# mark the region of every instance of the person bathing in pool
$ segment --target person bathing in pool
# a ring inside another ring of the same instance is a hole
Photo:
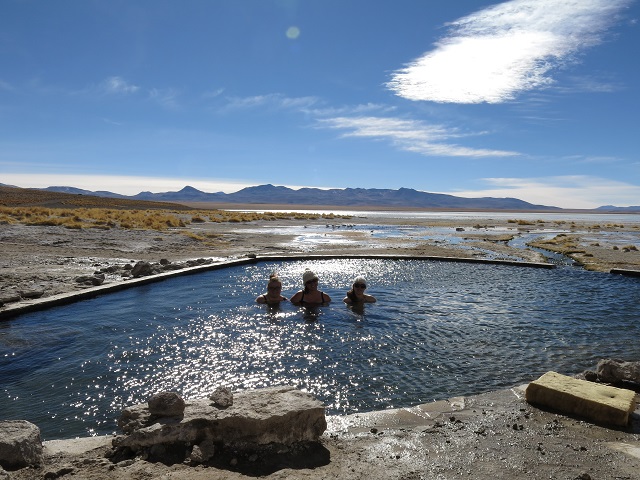
[[[377,301],[375,297],[371,295],[366,294],[365,291],[367,287],[366,281],[362,276],[358,276],[353,282],[352,287],[347,293],[345,299],[344,297],[343,302],[349,305],[354,304],[370,303],[374,303]]]
[[[262,304],[266,304],[272,306],[279,305],[281,302],[289,300],[287,298],[281,295],[282,285],[281,281],[276,273],[272,273],[269,278],[269,281],[267,287],[267,292],[261,295],[256,298],[256,302]]]
[[[296,305],[319,305],[328,304],[331,300],[330,296],[318,289],[318,278],[316,274],[307,268],[303,275],[303,279],[304,289],[299,291],[291,297],[291,302]]]

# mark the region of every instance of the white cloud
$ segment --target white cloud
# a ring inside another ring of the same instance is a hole
[[[149,92],[149,98],[154,101],[166,108],[176,108],[179,106],[178,99],[180,92],[172,88],[164,89],[153,88]]]
[[[363,137],[387,139],[403,150],[431,156],[494,157],[516,156],[520,153],[500,150],[476,149],[461,146],[448,142],[452,139],[482,134],[483,133],[464,134],[452,129],[448,129],[439,125],[427,125],[422,122],[395,118],[369,117],[337,117],[319,120],[320,125],[327,128],[345,130],[344,137]]]
[[[351,105],[336,107],[326,107],[316,108],[306,111],[309,113],[319,117],[353,115],[360,115],[373,112],[384,113],[388,113],[397,110],[395,106],[379,104],[369,102],[365,104]]]
[[[288,109],[306,109],[315,105],[319,100],[315,97],[289,97],[275,92],[274,94],[260,95],[248,97],[232,97],[228,99],[228,103],[224,108],[225,110],[248,109],[262,107],[266,107]]]
[[[481,180],[489,185],[485,189],[447,192],[453,195],[471,198],[480,197],[517,198],[535,204],[556,206],[564,208],[589,209],[605,205],[625,206],[638,205],[640,197],[640,186],[599,177],[581,175],[571,176],[543,177],[539,178],[486,178]]]
[[[407,99],[449,103],[498,103],[510,100],[523,92],[552,84],[551,71],[569,61],[578,51],[599,43],[605,30],[614,20],[616,14],[631,0],[512,0],[482,10],[451,23],[451,33],[435,44],[436,48],[394,73],[386,86],[398,95]]]
[[[131,94],[137,92],[139,89],[139,87],[128,82],[122,78],[118,76],[114,76],[106,79],[101,85],[103,91],[109,94]]]
[[[222,88],[218,88],[218,89],[210,91],[208,91],[203,94],[203,98],[207,98],[207,99],[211,98],[215,98],[223,94],[224,93],[224,89]]]

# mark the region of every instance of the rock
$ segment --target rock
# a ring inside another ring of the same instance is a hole
[[[640,384],[640,362],[626,362],[609,359],[603,359],[598,363],[596,371],[599,380],[603,382],[610,383],[630,382]]]
[[[210,395],[209,399],[213,401],[214,405],[220,408],[226,408],[233,405],[233,394],[229,388],[225,387],[219,387]]]
[[[198,258],[200,259],[189,260],[185,263],[188,267],[192,267],[197,266],[204,265],[212,263],[212,259]]]
[[[118,423],[129,434],[116,437],[112,442],[115,449],[128,449],[136,453],[149,450],[153,445],[199,445],[202,455],[206,456],[203,446],[203,441],[234,448],[255,448],[273,443],[287,446],[304,442],[317,442],[327,426],[324,408],[321,402],[306,393],[291,387],[275,387],[235,393],[233,405],[225,409],[220,409],[213,405],[209,399],[190,400],[187,404],[182,418],[155,419],[150,413],[146,403],[126,408]]]
[[[13,291],[14,292],[4,292],[0,293],[0,299],[6,303],[15,302],[22,300],[20,296],[17,292]]]
[[[72,465],[67,465],[61,467],[56,470],[52,470],[48,471],[44,474],[44,479],[56,479],[65,475],[74,473],[76,469]]]
[[[176,392],[161,392],[150,397],[148,401],[148,408],[151,415],[162,417],[182,416],[185,409],[185,402]]]
[[[101,268],[99,273],[110,273],[112,274],[117,272],[121,270],[123,268],[118,265],[112,265],[102,268]]]
[[[171,262],[167,259],[164,258],[159,261],[160,265],[165,266],[169,265]]]
[[[153,274],[153,268],[151,263],[145,261],[141,261],[136,263],[133,267],[130,274],[134,277],[148,276]]]
[[[4,293],[0,294],[0,303],[6,304],[9,303],[18,302],[21,300],[21,296],[19,294],[15,293]]]
[[[24,420],[9,420],[5,421],[0,421],[0,466],[6,469],[17,469],[30,466],[38,466],[42,463],[43,455],[43,448],[40,435],[40,430],[36,425]]]
[[[623,426],[628,425],[630,413],[635,410],[635,392],[627,390],[577,379],[554,372],[548,372],[528,385],[525,392],[527,402],[552,408],[565,413],[584,417],[595,422]]]
[[[214,456],[215,452],[215,445],[211,440],[207,439],[202,442],[198,445],[194,445],[191,453],[189,459],[192,464],[204,463],[210,460]]]
[[[187,264],[177,263],[172,263],[163,266],[163,271],[173,271],[180,270],[186,268]]]
[[[91,286],[98,286],[103,283],[105,279],[105,275],[102,273],[98,273],[93,275],[86,275],[80,276],[75,278],[75,282],[81,284]]]
[[[35,299],[39,298],[43,296],[45,292],[44,289],[40,288],[33,288],[35,289],[24,290],[19,292],[20,296],[25,299]]]
[[[148,408],[142,408],[142,404],[131,407],[125,407],[117,421],[118,426],[122,429],[125,434],[129,434],[136,430],[143,428],[151,423],[151,415]]]

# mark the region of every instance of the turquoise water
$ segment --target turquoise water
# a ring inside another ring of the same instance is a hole
[[[154,392],[173,389],[188,398],[203,397],[222,384],[235,390],[287,384],[303,388],[324,401],[330,414],[348,413],[414,405],[456,395],[471,394],[526,382],[548,370],[572,374],[594,366],[601,357],[640,360],[640,281],[636,278],[589,272],[567,266],[551,270],[510,266],[424,261],[364,260],[360,259],[260,263],[180,277],[30,314],[0,323],[0,419],[26,419],[40,426],[44,439],[116,432],[115,420],[124,406],[145,401]],[[275,311],[253,301],[263,291],[270,271],[279,271],[287,297],[299,289],[303,269],[312,268],[320,278],[320,288],[334,298],[332,305],[309,310],[287,304]],[[378,301],[359,312],[347,308],[341,301],[353,277],[362,272]]]

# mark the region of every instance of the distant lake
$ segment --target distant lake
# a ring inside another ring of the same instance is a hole
[[[365,217],[371,220],[379,219],[436,220],[448,219],[469,221],[495,219],[507,220],[511,219],[536,220],[540,219],[551,222],[556,221],[579,221],[606,224],[615,223],[624,225],[629,224],[635,225],[640,224],[640,214],[636,213],[623,214],[619,213],[539,213],[523,212],[443,212],[421,211],[384,211],[312,209],[291,208],[293,209],[270,209],[266,210],[258,209],[224,209],[231,211],[254,212],[262,213],[266,211],[273,212],[297,212],[313,214],[336,214],[357,217]]]

